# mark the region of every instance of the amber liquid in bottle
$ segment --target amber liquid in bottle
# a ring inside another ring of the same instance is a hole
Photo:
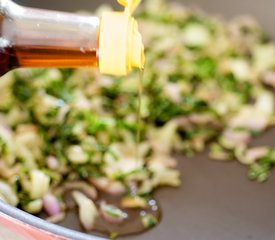
[[[7,48],[4,44],[5,43],[1,43],[2,39],[0,39],[0,76],[9,71],[10,61],[10,49]],[[4,18],[3,14],[0,13],[0,25],[1,27],[3,22]],[[0,27],[0,35],[2,32],[2,28]]]
[[[0,48],[0,76],[13,69],[19,67],[58,67],[63,68],[74,67],[93,66],[97,66],[97,51],[87,51],[84,53],[78,49],[68,48],[60,49],[62,48],[48,48],[36,46],[31,46],[27,47],[21,46],[15,46],[11,48]]]
[[[15,68],[22,67],[58,67],[62,68],[83,67],[98,67],[98,39],[99,19],[95,17],[79,16],[74,14],[28,8],[21,7],[11,2],[6,6],[0,6],[0,10],[3,9],[0,13],[0,76]]]
[[[9,51],[8,49],[0,48],[0,76],[2,75],[10,70],[9,65],[10,58]]]

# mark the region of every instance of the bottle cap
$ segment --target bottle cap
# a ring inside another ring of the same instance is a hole
[[[144,54],[144,46],[143,46],[141,34],[139,33],[137,21],[132,17],[132,14],[139,4],[141,0],[118,0],[119,4],[125,7],[124,12],[106,12],[102,14],[101,21],[99,39],[99,69],[102,74],[121,75],[125,75],[129,73],[133,68],[143,68],[145,59]]]

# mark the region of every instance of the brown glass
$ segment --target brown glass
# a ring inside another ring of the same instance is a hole
[[[19,67],[62,67],[66,68],[79,67],[98,67],[98,38],[99,20],[97,17],[83,16],[68,13],[21,7],[8,0],[2,0],[0,3],[0,76],[12,69]]]

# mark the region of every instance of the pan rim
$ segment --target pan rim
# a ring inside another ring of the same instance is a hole
[[[31,226],[36,228],[56,235],[62,237],[75,240],[105,240],[105,238],[95,236],[84,233],[67,228],[51,223],[48,222],[42,219],[32,215],[5,203],[0,200],[0,213],[2,213],[12,218],[20,221]]]

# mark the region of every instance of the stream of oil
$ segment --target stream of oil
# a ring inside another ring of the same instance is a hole
[[[138,91],[138,96],[137,113],[137,122],[136,139],[136,160],[138,164],[141,159],[140,160],[139,148],[141,141],[141,129],[142,119],[141,112],[142,104],[143,86],[143,80],[144,70],[142,69],[139,74]]]

